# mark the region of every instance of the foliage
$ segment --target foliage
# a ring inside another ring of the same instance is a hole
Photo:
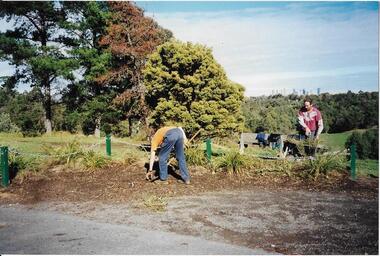
[[[297,109],[300,103],[298,100],[290,100],[284,97],[259,97],[255,98],[251,97],[251,98],[246,99],[242,107],[243,114],[245,119],[245,127],[249,130],[254,132],[265,131],[269,133],[280,133],[287,134],[294,132],[295,128],[297,113]]]
[[[183,43],[173,40],[162,45],[151,55],[144,70],[144,82],[147,90],[146,99],[147,103],[152,110],[150,117],[151,124],[156,128],[168,122],[181,122],[190,134],[194,134],[199,128],[204,128],[203,133],[207,133],[213,135],[225,135],[229,134],[233,131],[241,131],[243,120],[240,109],[243,98],[243,87],[228,80],[223,68],[216,62],[212,55],[211,49],[201,45],[188,43]]]
[[[244,174],[244,171],[248,169],[249,170],[252,164],[250,158],[245,155],[241,154],[239,151],[235,150],[231,150],[221,157],[218,163],[218,167],[226,169],[229,174]]]
[[[145,120],[148,110],[144,101],[144,94],[145,92],[141,77],[141,73],[148,55],[154,51],[157,46],[166,40],[170,33],[166,30],[162,29],[153,19],[144,16],[144,11],[132,2],[109,2],[109,6],[112,16],[107,25],[106,32],[104,36],[100,39],[99,43],[110,55],[110,61],[107,71],[99,75],[95,80],[104,87],[111,87],[116,89],[117,93],[113,99],[113,103],[124,115],[124,117],[129,119],[129,136],[131,136],[132,130],[131,126],[132,119]]]
[[[353,93],[349,91],[347,93],[333,94],[326,93],[319,95],[312,95],[313,104],[321,111],[324,123],[324,132],[335,133],[347,131],[355,129],[367,129],[378,125],[378,92],[365,92]],[[304,96],[290,95],[286,96],[276,95],[271,96],[251,97],[246,99],[242,107],[245,120],[245,126],[247,130],[255,132],[259,129],[263,129],[269,133],[274,133],[279,132],[287,134],[296,132],[297,117],[297,112],[302,105]]]
[[[315,158],[311,159],[305,161],[304,170],[302,176],[309,178],[317,179],[320,175],[324,175],[324,176],[328,175],[329,172],[336,171],[342,171],[347,169],[347,163],[345,158],[346,157],[338,154],[327,154],[321,155],[317,154]]]
[[[0,2],[0,18],[6,18],[7,21],[14,21],[13,29],[0,33],[0,60],[6,61],[11,65],[15,67],[15,73],[12,77],[19,83],[30,83],[32,87],[37,88],[41,93],[43,101],[45,130],[50,133],[52,128],[51,122],[52,120],[52,88],[54,84],[58,82],[58,78],[62,78],[68,80],[74,80],[73,70],[78,67],[78,63],[67,55],[59,39],[60,31],[60,22],[65,20],[65,16],[61,9],[59,2],[35,2]]]
[[[202,149],[197,145],[191,145],[190,147],[186,149],[185,153],[186,157],[186,161],[189,165],[200,166],[206,166],[208,162],[207,158],[206,158],[204,150]]]
[[[9,114],[7,113],[0,113],[0,132],[11,132],[11,133],[15,132],[19,132],[20,130],[20,128],[12,122],[12,121]]]
[[[92,170],[105,167],[109,163],[109,159],[104,156],[101,155],[92,150],[91,150],[84,152],[82,158],[81,157],[81,162],[86,169],[91,170]]]
[[[67,164],[72,163],[76,160],[83,156],[83,151],[79,142],[75,140],[72,141],[59,146],[55,146],[47,145],[43,148],[45,154],[49,155],[53,161],[57,164]]]
[[[364,132],[356,132],[358,131],[353,132],[351,136],[346,140],[345,146],[349,149],[352,144],[356,144],[356,148],[357,156],[361,159],[378,159],[379,143],[378,145],[379,138],[378,133],[378,129],[371,129]]]
[[[40,101],[41,96],[38,90],[34,89],[29,92],[25,92],[21,94],[16,94],[16,96],[10,100],[6,108],[6,112],[10,115],[12,123],[21,129],[22,134],[25,136],[36,136],[43,133],[45,130],[43,119],[43,107]]]

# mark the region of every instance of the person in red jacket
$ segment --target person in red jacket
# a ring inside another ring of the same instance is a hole
[[[322,116],[320,112],[317,108],[313,106],[313,103],[311,98],[307,97],[304,101],[304,106],[299,110],[298,117],[298,122],[302,130],[301,135],[303,135],[303,137],[318,140],[321,133],[323,129],[323,121]]]

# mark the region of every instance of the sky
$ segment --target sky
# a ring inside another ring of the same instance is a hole
[[[350,91],[378,91],[379,79],[379,11],[378,2],[290,2],[214,1],[210,2],[200,1],[190,2],[178,1],[137,1],[137,5],[144,9],[146,15],[152,17],[163,27],[172,31],[175,38],[185,42],[198,43],[212,48],[215,59],[224,69],[229,79],[245,86],[245,96],[270,95],[276,93],[288,94],[294,91],[298,93],[304,91],[316,94],[319,87],[321,92],[337,93]],[[12,74],[13,69],[4,63],[0,63],[0,76]],[[0,21],[0,30],[3,31],[9,25]]]
[[[151,2],[138,1],[137,4],[146,11],[146,15],[152,17],[162,26],[171,30],[177,39],[205,45],[213,49],[213,54],[217,62],[222,65],[230,79],[245,86],[245,96],[269,95],[275,93],[289,94],[295,91],[299,94],[304,88],[307,92],[316,93],[319,87],[321,92],[337,93],[350,91],[378,91],[379,75],[379,11],[377,2],[241,2],[234,1],[225,2],[161,2],[157,1]]]

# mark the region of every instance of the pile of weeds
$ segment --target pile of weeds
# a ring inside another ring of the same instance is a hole
[[[145,207],[153,211],[157,212],[161,212],[165,211],[168,203],[166,198],[157,196],[155,195],[145,195],[142,200]]]

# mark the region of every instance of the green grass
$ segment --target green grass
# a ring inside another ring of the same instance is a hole
[[[378,177],[379,171],[379,164],[378,160],[357,160],[357,164],[356,168],[357,172],[357,175],[362,175],[366,176],[371,175]]]
[[[341,133],[330,134],[322,133],[320,139],[321,139],[320,143],[326,146],[332,151],[340,151],[345,149],[345,143],[349,136],[355,131],[363,132],[366,130],[351,130],[353,131],[349,131]]]
[[[20,134],[0,133],[0,142],[1,146],[7,146],[11,149],[17,150],[20,153],[27,158],[32,157],[32,154],[44,154],[44,147],[55,146],[62,146],[73,141],[78,141],[84,151],[91,150],[102,155],[106,156],[106,152],[105,137],[97,138],[93,136],[87,136],[78,134],[74,135],[69,133],[62,132],[58,132],[51,135],[46,135],[38,137],[24,137]],[[147,158],[148,152],[140,151],[136,146],[125,143],[139,144],[148,142],[133,141],[129,139],[115,138],[111,137],[111,143],[112,159],[119,160],[123,160],[127,154],[128,154],[132,151],[139,155],[143,158]]]

